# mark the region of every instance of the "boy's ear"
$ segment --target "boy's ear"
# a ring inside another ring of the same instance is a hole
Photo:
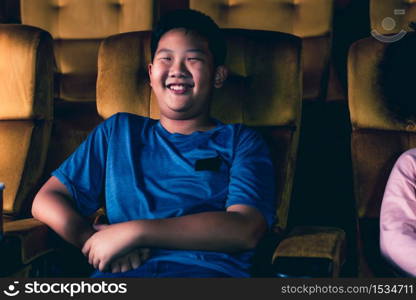
[[[214,87],[217,88],[221,88],[226,79],[228,75],[228,70],[226,66],[222,65],[218,66],[217,66],[214,77]]]
[[[150,64],[152,63],[148,64],[148,70],[149,82],[150,87],[151,85],[151,80],[150,80],[152,72],[152,64]]]

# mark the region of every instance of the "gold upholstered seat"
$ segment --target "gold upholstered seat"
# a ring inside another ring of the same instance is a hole
[[[47,158],[44,177],[48,178],[53,170],[58,167],[67,156],[72,153],[94,127],[103,120],[98,116],[96,109],[96,87],[98,47],[102,39],[109,35],[136,30],[150,30],[153,24],[154,12],[154,0],[148,0],[139,1],[133,0],[122,1],[104,0],[67,0],[63,1],[47,0],[20,0],[21,23],[38,27],[50,32],[54,41],[54,55],[56,63],[55,76],[54,106],[55,108],[50,149]]]
[[[404,100],[414,101],[413,81],[414,67],[416,63],[414,54],[416,50],[416,33],[408,33],[395,43],[386,43],[371,37],[360,40],[353,44],[350,50],[348,70],[349,90],[349,106],[352,128],[352,136],[351,145],[355,195],[359,225],[360,265],[360,276],[367,277],[375,276],[380,277],[392,276],[390,267],[380,255],[379,242],[379,220],[381,204],[386,183],[393,165],[401,153],[408,149],[416,147],[415,130],[414,120],[402,119],[393,108],[402,105]]]
[[[3,210],[4,237],[0,245],[1,253],[1,275],[27,276],[39,271],[33,265],[39,257],[52,250],[47,227],[30,217],[30,209],[33,197],[39,187],[41,177],[44,167],[50,137],[53,108],[52,104],[53,94],[53,59],[52,38],[47,32],[30,26],[2,24],[0,28],[0,165],[0,181],[5,184]]]
[[[213,18],[221,28],[233,28],[274,31],[282,32],[292,34],[302,38],[303,76],[303,99],[310,100],[315,100],[320,99],[325,96],[328,80],[329,63],[331,44],[332,23],[333,11],[333,0],[262,0],[258,1],[244,0],[209,0],[207,1],[189,0],[189,7],[204,12]]]
[[[301,39],[288,34],[266,31],[235,29],[224,29],[228,50],[226,63],[231,73],[223,88],[215,91],[211,111],[213,116],[226,123],[243,123],[260,131],[264,136],[270,147],[277,174],[277,221],[273,231],[279,238],[287,235],[287,225],[297,153],[301,110]],[[143,31],[116,35],[103,40],[99,53],[97,88],[97,106],[100,115],[105,119],[118,112],[129,112],[158,119],[159,115],[158,106],[147,80],[147,65],[150,61],[150,32]],[[262,258],[265,258],[270,266],[273,260],[276,266],[281,266],[281,261],[295,259],[299,256],[306,258],[327,260],[330,264],[330,271],[323,276],[338,276],[343,257],[345,234],[342,230],[334,228],[309,228],[304,227],[294,229],[287,239],[282,242],[275,251],[275,245],[269,245]],[[284,273],[294,270],[273,270],[273,273]],[[306,277],[309,270],[303,268]]]

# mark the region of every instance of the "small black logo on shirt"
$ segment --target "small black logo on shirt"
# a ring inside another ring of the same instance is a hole
[[[220,156],[217,156],[217,157],[202,159],[197,160],[195,164],[195,170],[197,171],[201,171],[205,170],[210,171],[219,171],[220,169],[222,160]]]

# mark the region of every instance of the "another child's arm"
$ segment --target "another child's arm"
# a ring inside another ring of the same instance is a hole
[[[380,245],[382,254],[391,262],[396,266],[405,272],[416,277],[416,259],[414,259],[416,250],[416,150],[412,149],[404,153],[397,161],[390,175],[385,191],[382,204],[380,216]]]

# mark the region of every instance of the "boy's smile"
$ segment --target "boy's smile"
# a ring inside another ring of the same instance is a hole
[[[177,81],[179,82],[173,82],[166,85],[167,88],[171,90],[174,94],[178,94],[179,95],[184,94],[190,91],[194,86],[194,84],[185,82]]]
[[[164,34],[160,40],[152,64],[149,65],[149,72],[150,82],[159,104],[161,119],[166,118],[172,120],[188,120],[192,119],[199,120],[201,124],[209,118],[209,105],[213,88],[221,86],[213,81],[217,71],[214,66],[214,60],[207,41],[195,33],[179,28],[173,29]]]

